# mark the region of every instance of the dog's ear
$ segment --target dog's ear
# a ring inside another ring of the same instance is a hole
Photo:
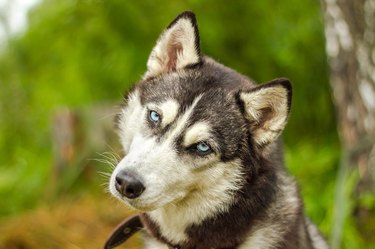
[[[200,55],[199,34],[195,16],[193,12],[189,11],[185,11],[175,18],[162,33],[152,51],[147,63],[147,71],[144,78],[154,77],[162,73],[170,72],[200,63],[201,59]]]
[[[275,141],[284,128],[287,121],[291,105],[292,89],[290,81],[286,79],[277,79],[259,86],[249,91],[240,92],[240,98],[244,106],[245,117],[249,121],[250,129],[253,139],[258,147],[263,147]]]

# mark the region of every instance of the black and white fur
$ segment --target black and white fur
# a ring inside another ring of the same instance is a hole
[[[188,11],[179,15],[162,33],[147,62],[147,71],[142,79],[128,94],[124,105],[117,119],[119,134],[126,156],[119,162],[110,179],[110,192],[128,205],[142,212],[142,220],[148,231],[145,247],[154,249],[172,247],[187,249],[233,248],[244,249],[286,248],[295,249],[328,248],[315,226],[303,215],[303,206],[294,182],[285,172],[278,138],[287,121],[291,105],[292,89],[288,79],[277,79],[261,85],[201,54],[197,24],[193,13]]]

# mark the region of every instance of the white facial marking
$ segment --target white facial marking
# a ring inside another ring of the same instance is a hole
[[[187,130],[185,135],[184,137],[183,144],[185,147],[189,147],[191,145],[201,141],[206,141],[210,139],[211,138],[210,129],[210,125],[205,122],[198,122],[192,126]]]
[[[189,179],[193,177],[190,165],[184,166],[174,148],[174,142],[176,138],[183,130],[201,96],[197,97],[192,104],[181,117],[177,120],[175,125],[162,142],[158,142],[156,136],[153,136],[149,127],[145,125],[146,113],[147,108],[141,106],[138,96],[134,93],[128,103],[136,106],[125,106],[120,122],[120,136],[127,154],[120,162],[112,174],[110,185],[110,190],[113,195],[124,201],[134,207],[141,210],[152,210],[178,199],[183,198],[189,190],[187,186],[191,183]],[[115,181],[116,175],[122,170],[127,171],[140,177],[142,182],[146,188],[140,197],[132,200],[125,199],[119,195],[115,188]],[[167,115],[167,119],[173,116],[177,109],[177,104],[172,104],[172,110]],[[168,101],[170,105],[174,101]],[[166,104],[163,109],[168,113],[165,108]],[[160,107],[163,108],[163,103]]]
[[[176,123],[175,127],[173,127],[173,128],[168,135],[167,143],[172,143],[177,137],[184,130],[187,123],[192,114],[194,109],[196,105],[199,101],[201,99],[202,95],[198,95],[200,96],[197,96],[190,107],[186,110],[184,114],[180,116]]]
[[[169,99],[161,104],[160,107],[160,108],[162,111],[163,118],[162,122],[162,126],[164,127],[173,122],[175,119],[178,113],[179,108],[179,104],[176,100],[172,99]]]

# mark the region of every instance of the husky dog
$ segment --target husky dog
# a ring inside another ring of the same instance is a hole
[[[288,79],[277,79],[258,86],[250,79],[201,54],[199,35],[195,16],[190,10],[181,14],[164,30],[152,51],[147,63],[147,71],[144,76],[126,96],[125,103],[117,117],[117,126],[121,142],[126,155],[114,170],[111,177],[109,187],[112,194],[131,207],[140,211],[140,219],[147,233],[146,248],[217,249],[231,248],[248,249],[282,248],[297,249],[328,248],[317,229],[304,215],[303,206],[295,183],[286,172],[278,139],[287,121],[291,105],[292,89]]]

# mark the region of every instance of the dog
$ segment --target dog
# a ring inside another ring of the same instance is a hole
[[[257,249],[276,248],[299,249],[324,249],[329,248],[316,227],[304,216],[303,205],[296,185],[284,168],[280,141],[279,137],[287,122],[291,106],[292,88],[290,80],[282,78],[258,85],[252,80],[202,54],[200,50],[200,38],[194,12],[186,11],[176,17],[161,34],[147,61],[147,71],[142,78],[125,97],[125,102],[117,116],[116,122],[120,140],[126,155],[118,164],[110,178],[109,187],[111,194],[132,208],[140,211],[138,225],[145,227],[145,247],[150,249],[169,248],[192,249]]]

